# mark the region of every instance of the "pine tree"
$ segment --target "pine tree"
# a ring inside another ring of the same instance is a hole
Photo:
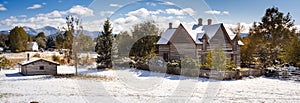
[[[290,41],[288,44],[290,45],[286,46],[284,47],[286,48],[284,48],[286,52],[283,53],[284,57],[283,55],[284,60],[286,63],[290,63],[294,65],[299,67],[300,65],[300,51],[299,53],[300,49],[300,34],[296,35],[294,35],[294,36]]]
[[[261,21],[261,22],[256,23],[255,21],[252,28],[250,28],[249,34],[251,41],[248,46],[251,48],[249,49],[254,49],[252,53],[257,53],[257,57],[258,55],[260,60],[264,65],[268,65],[275,64],[275,60],[280,60],[280,52],[284,52],[284,48],[290,40],[291,38],[295,33],[295,29],[293,29],[294,23],[289,13],[286,15],[279,11],[277,7],[267,8],[266,12]]]
[[[113,38],[111,24],[109,20],[110,19],[107,19],[104,24],[103,26],[103,30],[102,35],[98,36],[97,38],[97,42],[95,47],[95,51],[99,54],[98,55],[96,62],[102,64],[106,67],[111,67],[112,65],[111,54],[112,50],[112,46]]]
[[[26,33],[22,27],[15,27],[15,28],[11,30],[9,37],[9,39],[10,49],[14,52],[20,52],[25,50],[28,49],[28,37],[29,37]]]
[[[205,62],[204,66],[208,68],[212,68],[212,52],[210,50],[205,58]]]

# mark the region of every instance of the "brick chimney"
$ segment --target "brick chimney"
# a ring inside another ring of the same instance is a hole
[[[209,26],[210,25],[212,24],[212,19],[208,19],[207,21]]]
[[[169,29],[172,29],[172,23],[169,23]]]
[[[198,25],[200,26],[204,25],[202,23],[203,19],[201,18],[199,18],[198,21]]]

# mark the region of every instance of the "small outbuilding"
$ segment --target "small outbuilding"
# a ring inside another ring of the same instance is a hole
[[[57,66],[60,64],[52,61],[51,61],[40,58],[32,58],[32,59],[25,61],[20,62],[18,63],[21,67],[21,73],[24,75],[56,75],[57,73]]]
[[[30,45],[30,50],[33,51],[38,51],[39,50],[39,46],[38,46],[37,42],[31,42]]]

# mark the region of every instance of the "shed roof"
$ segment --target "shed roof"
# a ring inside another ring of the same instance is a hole
[[[22,65],[26,65],[39,61],[44,61],[55,64],[55,65],[59,65],[59,63],[53,61],[45,60],[47,59],[37,58],[31,58],[33,59],[23,61],[18,63],[19,65],[24,66]]]

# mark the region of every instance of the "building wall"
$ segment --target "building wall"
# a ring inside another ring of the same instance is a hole
[[[52,63],[40,60],[41,61],[34,62],[27,65],[21,66],[21,73],[25,75],[31,75],[42,74],[49,75],[47,74],[52,75],[56,75],[57,73],[57,65],[56,65]],[[42,67],[44,68],[42,71]]]
[[[209,50],[213,50],[217,48],[220,44],[224,50],[225,54],[227,54],[227,59],[229,60],[233,60],[236,65],[240,65],[240,46],[238,46],[235,50],[233,49],[235,44],[231,42],[231,41],[228,35],[225,31],[226,31],[225,28],[219,28],[215,35],[210,39],[209,44],[206,44],[206,48],[203,47],[203,44],[198,44],[196,45],[195,43],[189,35],[188,32],[185,31],[183,27],[179,26],[171,39],[167,45],[159,45],[159,55],[163,57],[167,52],[168,56],[168,59],[171,60],[175,59],[179,59],[185,56],[198,60],[204,63],[205,61],[206,56]]]
[[[196,45],[195,43],[186,30],[181,26],[179,26],[173,36],[170,41],[170,58],[175,59],[179,59],[184,57],[188,57],[192,58],[197,59],[196,49]]]

